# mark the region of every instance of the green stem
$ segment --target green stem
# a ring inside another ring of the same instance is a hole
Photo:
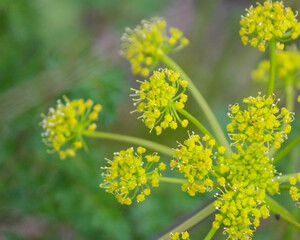
[[[289,191],[291,187],[292,186],[286,185],[280,185],[279,188],[280,191]]]
[[[295,90],[293,84],[294,81],[292,76],[288,76],[286,79],[285,91],[286,93],[286,104],[287,108],[291,113],[294,109],[294,104],[295,94]]]
[[[274,157],[274,161],[273,163],[275,164],[289,153],[296,145],[300,143],[300,135],[298,136],[284,148]]]
[[[214,235],[218,229],[212,227],[208,234],[206,236],[204,240],[211,240],[211,239]]]
[[[273,94],[275,82],[276,66],[276,42],[275,38],[274,38],[270,40],[270,70],[269,77],[268,88],[267,95],[269,96]]]
[[[174,151],[170,148],[161,144],[147,140],[140,138],[129,136],[105,132],[100,132],[85,130],[81,132],[83,136],[95,138],[106,139],[113,140],[130,143],[140,146],[143,146],[159,152],[170,156],[173,157],[174,155]]]
[[[282,206],[276,201],[270,197],[268,196],[266,196],[266,202],[267,204],[270,208],[271,212],[276,213],[280,213],[282,219],[283,219],[288,223],[295,227],[297,231],[300,231],[300,225],[291,213],[286,209]]]
[[[284,182],[288,182],[288,179],[291,177],[297,177],[295,176],[299,173],[294,173],[290,174],[283,175],[279,178],[280,179],[276,178],[276,181],[283,183]]]
[[[169,233],[181,232],[185,231],[190,228],[194,226],[217,210],[215,209],[214,205],[214,202],[213,202],[201,210],[200,210],[195,214],[184,222],[177,226],[173,229],[158,239],[160,240],[164,240],[169,239]]]
[[[186,110],[182,109],[180,109],[176,108],[176,112],[177,111],[183,115],[184,116],[198,128],[203,134],[207,134],[211,136],[212,137],[213,137],[211,133],[200,123],[197,119],[188,112]]]
[[[230,146],[217,120],[208,104],[200,92],[192,81],[184,71],[170,58],[166,55],[163,55],[161,58],[162,61],[173,70],[180,72],[182,78],[188,81],[188,88],[194,97],[197,103],[203,111],[208,121],[212,128],[218,142],[225,147],[226,147],[227,156],[230,156],[231,152]]]
[[[160,182],[170,183],[174,184],[178,184],[180,185],[184,183],[185,183],[189,182],[185,179],[174,178],[166,177],[160,177],[158,178]],[[147,177],[147,179],[151,180],[151,177]]]

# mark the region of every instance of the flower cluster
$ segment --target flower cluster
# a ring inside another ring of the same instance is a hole
[[[215,201],[214,206],[221,212],[215,215],[215,220],[213,223],[213,227],[217,229],[219,228],[221,223],[223,223],[225,232],[228,234],[230,239],[236,239],[247,240],[251,239],[255,230],[260,224],[260,218],[265,218],[269,217],[269,211],[268,207],[264,203],[265,194],[263,190],[255,190],[254,187],[250,187],[246,189],[237,189],[226,191],[220,196],[218,197],[219,199]],[[259,206],[260,202],[262,204]]]
[[[298,75],[300,68],[300,55],[298,51],[281,51],[276,53],[276,66],[277,74],[276,74],[281,81],[286,84],[290,81],[295,81],[296,85],[295,86],[300,89],[300,79]],[[263,61],[259,63],[258,68],[253,71],[252,73],[252,77],[255,81],[260,82],[267,83],[269,74],[270,62],[266,60],[263,60]]]
[[[102,106],[99,104],[93,106],[93,101],[89,100],[85,101],[82,99],[70,101],[67,97],[64,96],[64,103],[59,99],[57,103],[56,108],[50,108],[47,116],[42,113],[43,120],[41,124],[44,130],[42,134],[43,140],[46,145],[50,147],[50,152],[58,151],[61,159],[65,159],[67,157],[71,157],[75,156],[75,150],[83,147],[83,141],[81,135],[82,130],[87,129],[93,131],[95,130],[97,126],[94,122],[98,117],[98,113],[102,110]]]
[[[180,239],[185,240],[190,240],[189,235],[190,234],[186,231],[184,232],[180,232],[182,233],[177,232],[173,233],[170,233],[169,238],[169,240],[182,240]]]
[[[191,134],[188,139],[184,141],[184,144],[179,143],[178,149],[175,149],[175,153],[177,160],[171,160],[170,166],[177,171],[184,174],[188,181],[182,185],[182,190],[189,193],[189,195],[194,196],[198,192],[203,193],[206,191],[211,191],[213,188],[213,181],[210,179],[209,174],[212,174],[213,158],[218,153],[213,153],[213,148],[216,144],[216,141],[208,135],[205,135],[202,139],[205,143],[205,145],[202,144],[200,140],[200,136],[196,134]],[[224,154],[225,151],[225,147],[218,147],[219,153]]]
[[[285,8],[282,2],[272,2],[272,0],[266,0],[262,6],[259,2],[256,7],[251,6],[249,9],[246,9],[247,12],[245,16],[242,16],[240,23],[241,27],[240,32],[242,42],[246,45],[248,43],[254,47],[258,47],[260,51],[264,52],[268,43],[272,39],[277,39],[276,47],[281,50],[284,48],[284,44],[279,42],[293,38],[291,39],[295,39],[299,36],[300,32],[300,25],[296,18],[296,14],[292,12],[291,8]]]
[[[167,25],[165,21],[161,18],[153,18],[149,20],[151,21],[144,20],[133,30],[128,28],[122,37],[122,41],[123,41],[121,54],[129,60],[131,64],[132,68],[132,72],[135,74],[140,74],[146,77],[150,74],[150,71],[154,65],[158,63],[160,59],[163,54],[178,50],[182,48],[188,44],[188,40],[184,38],[182,32],[175,28],[171,28],[167,31]]]
[[[221,195],[217,194],[218,199],[215,203],[215,207],[221,212],[215,216],[213,227],[218,228],[222,222],[225,226],[225,230],[231,239],[251,239],[255,230],[260,224],[260,217],[267,218],[269,215],[269,210],[265,202],[266,192],[272,195],[279,192],[279,183],[276,179],[277,172],[273,163],[273,158],[267,157],[271,147],[280,148],[283,141],[287,138],[287,134],[292,130],[289,124],[293,119],[293,114],[289,112],[284,108],[279,109],[274,96],[265,97],[259,94],[256,98],[253,97],[245,98],[243,102],[248,104],[248,110],[241,111],[238,103],[229,107],[230,111],[231,123],[227,125],[227,130],[231,132],[230,137],[234,141],[233,145],[235,150],[231,155],[231,158],[219,157],[216,169],[216,174],[222,174],[226,183]]]
[[[300,207],[299,201],[300,199],[300,189],[297,187],[295,185],[300,182],[300,173],[299,173],[295,176],[297,177],[290,177],[289,180],[290,185],[292,185],[289,191],[289,192],[291,196],[293,201],[297,202],[298,206]]]
[[[231,118],[231,122],[227,126],[227,130],[229,133],[230,139],[234,141],[234,143],[241,143],[242,145],[256,142],[262,151],[265,152],[271,143],[276,149],[280,148],[282,142],[286,139],[286,135],[291,132],[291,126],[288,124],[294,119],[293,114],[283,107],[281,109],[277,107],[278,101],[275,100],[275,96],[263,97],[259,94],[258,97],[249,97],[244,99],[243,102],[248,104],[248,109],[243,111],[240,108],[238,104],[233,105],[229,107],[230,111],[229,115]]]
[[[155,153],[150,155],[142,156],[146,152],[146,148],[138,147],[136,152],[131,148],[115,153],[113,160],[106,159],[108,164],[111,166],[101,168],[107,171],[101,175],[104,179],[104,183],[99,185],[101,188],[105,188],[107,192],[112,193],[116,196],[117,200],[122,204],[130,205],[135,197],[137,202],[141,202],[145,200],[145,196],[150,195],[151,191],[149,185],[150,184],[154,187],[159,187],[159,179],[160,173],[158,172],[166,169],[166,165],[162,162],[158,164],[158,167],[151,171],[149,171],[153,164],[158,162],[161,158]]]
[[[183,109],[188,97],[184,93],[188,83],[186,80],[182,80],[179,73],[168,69],[161,69],[158,71],[154,71],[152,76],[148,80],[142,81],[137,81],[141,84],[139,90],[131,89],[135,91],[135,93],[130,95],[135,98],[133,99],[138,109],[132,112],[138,111],[142,113],[141,118],[150,131],[155,127],[157,135],[161,134],[162,130],[167,128],[176,129],[178,126],[177,121],[179,121],[184,128],[188,125],[188,119],[181,120],[176,111],[176,109]]]
[[[216,215],[213,225],[217,229],[220,225],[222,221],[225,226],[225,230],[231,239],[251,239],[253,233],[260,223],[259,219],[260,217],[267,218],[269,214],[268,208],[265,203],[265,198],[266,192],[272,195],[279,192],[279,183],[274,180],[277,173],[275,167],[272,163],[273,159],[271,159],[263,152],[267,149],[260,149],[256,143],[253,143],[244,147],[242,144],[238,143],[234,146],[237,152],[232,154],[231,158],[219,158],[219,171],[216,172],[223,175],[226,180],[226,187],[224,187],[221,196],[217,195],[219,199],[216,203],[216,207],[222,213]],[[254,224],[254,228],[250,227]]]

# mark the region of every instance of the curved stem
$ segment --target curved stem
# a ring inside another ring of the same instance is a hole
[[[174,184],[178,184],[180,185],[184,183],[185,183],[189,182],[185,179],[176,178],[166,177],[160,177],[158,178],[160,182],[170,183]],[[147,177],[147,179],[151,180],[151,177]]]
[[[274,157],[274,161],[273,163],[275,164],[284,157],[299,143],[300,143],[300,135],[298,136],[284,148]]]
[[[162,55],[161,60],[168,66],[174,70],[179,71],[182,77],[182,78],[188,81],[188,85],[187,87],[190,91],[194,97],[197,103],[203,111],[208,121],[212,128],[217,140],[221,145],[226,147],[226,152],[229,157],[231,153],[231,151],[230,146],[216,118],[208,104],[200,92],[192,81],[184,71],[170,58],[166,55]]]
[[[200,210],[191,217],[181,224],[177,226],[161,237],[160,236],[159,240],[165,240],[169,239],[169,233],[173,232],[182,232],[192,227],[216,211],[216,210],[214,206],[214,202],[212,202],[204,208]]]
[[[81,132],[83,136],[95,138],[106,139],[113,140],[130,143],[140,146],[143,146],[167,155],[173,157],[174,153],[174,151],[170,148],[161,144],[147,140],[140,138],[129,136],[105,132],[100,132],[94,131],[84,130]]]
[[[275,38],[274,38],[270,40],[270,66],[269,77],[268,88],[267,95],[269,96],[273,94],[275,82],[276,66],[276,55],[275,57],[276,51],[276,42]]]
[[[211,229],[204,239],[205,240],[211,240],[211,239],[214,235],[218,229],[217,229],[213,227]]]
[[[286,209],[282,206],[276,201],[270,197],[268,196],[266,196],[266,202],[267,204],[270,208],[271,212],[276,213],[280,213],[282,218],[283,219],[288,223],[295,227],[297,231],[300,231],[300,225],[291,213]]]
[[[176,108],[176,112],[177,111],[183,115],[184,116],[198,128],[203,134],[207,134],[212,137],[212,135],[198,120],[188,112],[186,110],[182,109],[180,109]]]

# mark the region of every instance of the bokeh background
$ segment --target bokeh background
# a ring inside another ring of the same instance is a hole
[[[172,56],[190,75],[210,104],[223,127],[229,122],[227,115],[228,105],[240,101],[244,97],[265,91],[265,86],[254,83],[251,79],[251,72],[257,65],[258,61],[268,57],[253,48],[243,46],[238,33],[240,16],[254,1],[240,0],[216,0],[212,1],[198,0],[60,0],[0,0],[0,236],[1,240],[46,239],[88,239],[121,240],[155,239],[174,224],[183,220],[193,212],[211,201],[212,194],[199,195],[192,197],[180,191],[180,186],[163,184],[150,195],[144,203],[127,206],[120,206],[112,195],[106,193],[98,186],[101,181],[100,166],[104,164],[104,157],[111,157],[113,152],[130,146],[122,143],[99,140],[88,140],[89,152],[82,151],[74,158],[61,161],[56,155],[46,154],[46,147],[41,143],[40,114],[47,111],[64,93],[70,98],[90,98],[102,104],[104,109],[100,117],[100,130],[143,137],[155,140],[174,147],[177,140],[183,140],[188,136],[183,129],[176,132],[167,131],[158,139],[154,133],[150,134],[140,121],[136,120],[136,115],[129,113],[133,108],[129,95],[131,87],[135,86],[135,81],[138,77],[132,75],[127,61],[119,56],[120,38],[126,26],[133,27],[143,19],[155,16],[164,17],[170,26],[178,27],[191,40],[188,47]],[[259,229],[254,239],[300,239],[283,220],[278,221],[272,215]],[[294,172],[299,169],[299,147],[279,167],[283,173]],[[211,226],[212,217],[202,222],[190,231],[192,239],[203,239]],[[296,215],[296,209],[287,193],[275,198]],[[191,99],[188,108],[191,112],[205,123],[202,114]],[[285,3],[300,11],[300,1],[292,0]],[[295,132],[300,130],[299,117],[293,124]],[[214,239],[226,239],[219,230]],[[284,92],[277,91],[278,95],[284,99]],[[296,112],[300,114],[299,104]]]

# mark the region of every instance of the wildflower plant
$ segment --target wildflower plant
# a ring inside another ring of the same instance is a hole
[[[297,82],[298,62],[298,55],[293,52],[276,52],[276,48],[283,50],[283,42],[297,38],[300,32],[299,25],[296,15],[290,8],[285,8],[282,2],[268,0],[248,9],[246,15],[242,16],[240,34],[244,44],[250,44],[263,52],[269,46],[270,60],[262,63],[253,75],[257,78],[263,76],[268,76],[266,94],[259,92],[257,96],[245,97],[242,102],[229,105],[227,132],[228,138],[226,137],[208,104],[187,74],[166,54],[180,49],[188,43],[179,30],[172,28],[168,31],[166,22],[160,18],[154,18],[149,21],[144,21],[133,30],[127,30],[123,37],[122,54],[130,61],[134,74],[140,74],[146,79],[137,81],[140,87],[131,94],[136,109],[132,111],[140,113],[139,117],[152,132],[153,128],[158,136],[165,129],[170,128],[174,130],[180,125],[187,128],[192,124],[197,128],[197,132],[187,132],[188,137],[175,148],[171,148],[162,144],[144,139],[106,132],[95,131],[97,115],[102,105],[93,105],[92,101],[76,100],[71,101],[65,98],[65,103],[58,102],[56,109],[50,109],[49,113],[41,123],[45,131],[43,135],[45,143],[50,146],[51,151],[57,151],[62,159],[67,156],[75,156],[75,150],[84,146],[83,137],[89,137],[126,142],[138,146],[136,150],[132,147],[114,154],[113,159],[106,159],[107,165],[101,168],[103,181],[99,186],[114,195],[121,204],[129,205],[135,202],[142,203],[151,192],[153,187],[158,187],[161,182],[180,184],[182,190],[194,198],[205,192],[215,192],[212,202],[185,222],[164,235],[159,239],[190,239],[187,230],[211,214],[215,214],[211,229],[203,239],[211,240],[220,227],[227,239],[252,239],[262,220],[270,217],[270,213],[279,213],[283,219],[299,230],[300,224],[291,213],[272,198],[282,191],[288,190],[295,205],[299,207],[300,193],[300,173],[279,173],[276,164],[288,154],[300,141],[300,134],[291,141],[288,136],[293,130],[291,124],[297,116],[293,112],[296,93],[294,84],[283,85],[287,93],[291,93],[282,102],[274,92],[275,80],[286,81],[287,75],[292,83]],[[197,119],[185,109],[190,94],[194,98],[210,125],[212,133]],[[162,172],[168,167],[183,177],[177,178],[170,176],[162,176]],[[157,70],[153,69],[159,62],[167,66]],[[146,153],[146,149],[155,150],[152,154]],[[284,142],[288,142],[283,149]]]

